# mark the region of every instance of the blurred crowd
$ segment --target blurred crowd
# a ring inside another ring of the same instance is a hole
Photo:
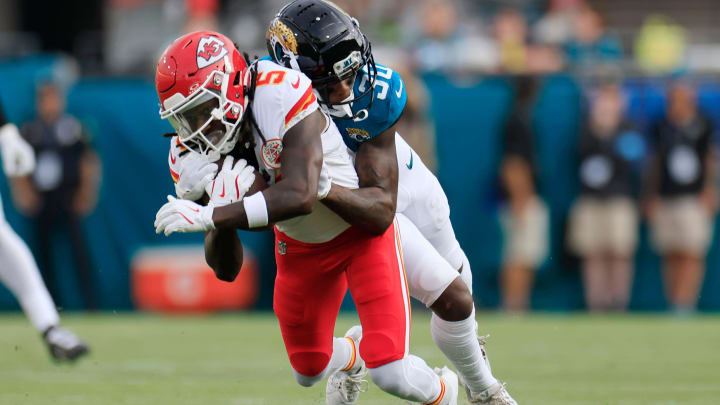
[[[680,313],[694,308],[705,271],[704,259],[711,241],[717,198],[713,150],[714,124],[698,107],[696,89],[690,76],[720,72],[720,31],[715,26],[719,8],[713,0],[660,1],[640,0],[462,0],[336,0],[337,4],[359,20],[361,28],[371,41],[376,61],[399,71],[407,82],[408,105],[400,132],[432,168],[435,160],[433,118],[427,114],[430,96],[421,81],[424,74],[481,75],[508,75],[514,87],[514,100],[503,130],[504,148],[498,179],[502,193],[500,220],[505,240],[500,281],[503,308],[514,312],[527,309],[536,271],[548,257],[550,213],[538,187],[532,116],[540,76],[562,72],[571,74],[580,84],[586,101],[578,134],[577,169],[574,175],[581,191],[570,212],[565,247],[582,261],[582,277],[587,308],[598,311],[621,310],[628,306],[633,277],[633,261],[641,219],[647,219],[656,251],[662,256],[667,302]],[[87,8],[80,2],[41,2],[71,22],[67,40],[58,39],[57,24],[45,24],[28,18],[30,2],[0,0],[6,11],[0,18],[0,56],[20,56],[40,51],[60,50],[75,56],[82,74],[152,76],[158,55],[178,34],[199,29],[221,30],[251,55],[265,56],[264,37],[268,22],[286,0],[108,0]],[[47,217],[59,209],[76,245],[84,244],[76,219],[93,207],[96,181],[89,175],[99,164],[96,156],[79,146],[68,153],[76,162],[69,181],[88,201],[68,200],[57,204],[44,189],[50,181],[43,176],[41,160],[31,185],[14,184],[19,209],[37,220],[40,236],[57,223]],[[662,118],[641,127],[629,120],[622,78],[640,75],[668,77],[666,110]],[[43,138],[48,132],[41,103],[38,124],[29,123],[23,133],[43,157],[44,149],[66,146],[62,140],[51,145]],[[75,129],[76,122],[55,113],[56,125]],[[41,91],[40,103],[52,102],[52,87]],[[78,268],[90,268],[87,259],[77,254]],[[81,128],[71,138],[85,139]]]
[[[622,86],[616,79],[606,78],[586,87],[584,111],[577,135],[578,145],[576,171],[570,174],[579,182],[579,193],[569,213],[565,244],[567,250],[581,259],[581,272],[587,309],[594,311],[614,311],[627,309],[633,283],[633,270],[641,217],[649,224],[653,249],[661,256],[667,300],[670,308],[680,313],[694,311],[705,273],[705,258],[712,240],[717,204],[717,180],[714,148],[715,126],[699,108],[696,87],[687,79],[674,79],[668,83],[665,112],[659,118],[642,128],[630,120],[627,110],[627,99]],[[504,308],[513,312],[527,309],[535,271],[547,260],[550,235],[548,210],[538,190],[533,131],[529,114],[535,78],[518,78],[517,82],[516,103],[506,123],[504,155],[501,166],[501,183],[506,197],[502,217],[505,247],[501,284]]]

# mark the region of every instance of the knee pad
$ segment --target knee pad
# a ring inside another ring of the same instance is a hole
[[[372,381],[381,389],[386,392],[393,393],[401,393],[405,384],[403,384],[407,377],[405,376],[403,363],[406,359],[395,361],[373,369],[369,369],[369,374]]]
[[[405,399],[416,400],[419,398],[427,398],[438,388],[439,384],[437,377],[422,359],[413,355],[409,355],[402,359],[391,362],[376,368],[369,369],[370,378],[379,388],[386,392]]]
[[[294,369],[296,378],[299,384],[305,386],[310,386],[324,377],[324,371],[328,365],[330,358],[328,354],[320,352],[297,352],[289,355],[290,362],[293,369]]]
[[[311,387],[315,384],[320,381],[324,378],[324,372],[314,376],[306,376],[301,374],[294,370],[293,370],[295,378],[299,385],[306,387]]]
[[[365,361],[368,368],[378,367],[388,363],[394,360],[401,359],[405,354],[404,342],[397,342],[398,337],[394,338],[388,334],[380,332],[374,332],[364,335],[360,343],[360,352],[361,356]]]

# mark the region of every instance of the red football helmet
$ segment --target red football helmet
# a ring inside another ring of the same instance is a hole
[[[200,31],[184,35],[175,40],[164,52],[159,60],[156,72],[156,88],[161,105],[160,112],[161,119],[168,119],[176,131],[180,142],[188,148],[215,160],[233,149],[238,138],[238,129],[248,104],[248,86],[250,79],[250,71],[245,60],[229,38],[221,34],[210,31]]]

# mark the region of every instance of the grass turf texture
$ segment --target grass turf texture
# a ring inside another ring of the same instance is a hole
[[[53,364],[39,337],[23,316],[5,313],[0,319],[0,405],[60,404],[153,404],[222,404],[226,405],[323,404],[325,382],[306,389],[296,384],[288,363],[277,324],[272,314],[230,314],[218,316],[172,317],[134,314],[66,315],[63,323],[93,344],[92,355],[71,366]],[[512,317],[480,313],[478,317],[481,333],[491,333],[488,348],[495,375],[509,383],[510,392],[522,404],[720,404],[720,317],[709,316],[683,319],[655,316],[594,317],[583,315],[539,315]],[[411,352],[424,358],[433,366],[448,364],[433,344],[429,332],[429,318],[427,312],[415,311]],[[390,397],[371,384],[369,392],[362,394],[359,403],[378,404],[403,404],[401,400]],[[338,320],[336,331],[339,336],[357,320],[353,314],[345,314]],[[467,403],[461,391],[459,403]]]

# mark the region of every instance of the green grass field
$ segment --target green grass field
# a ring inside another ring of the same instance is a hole
[[[0,405],[48,404],[209,405],[324,404],[324,383],[309,389],[296,384],[289,367],[275,318],[270,314],[240,314],[216,316],[175,317],[129,314],[77,315],[65,317],[65,323],[93,344],[93,354],[73,366],[53,364],[39,338],[22,316],[4,314],[0,319]],[[522,404],[720,404],[720,317],[709,316],[681,319],[658,316],[593,317],[584,315],[539,315],[512,317],[481,313],[478,317],[482,333],[491,333],[488,349],[495,375],[508,382],[511,393]],[[429,318],[425,312],[415,311],[411,351],[435,366],[447,363],[433,344],[429,334]],[[401,400],[390,398],[371,383],[369,391],[361,396],[359,403],[376,404],[403,404]],[[351,313],[338,320],[337,331],[340,335],[357,320]],[[460,403],[467,403],[462,392]]]

